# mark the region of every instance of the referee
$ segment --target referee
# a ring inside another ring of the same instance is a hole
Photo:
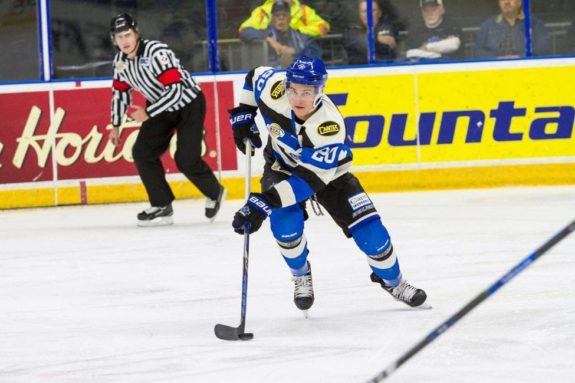
[[[119,50],[114,59],[114,68],[111,117],[113,126],[108,139],[116,146],[120,145],[119,128],[123,116],[128,112],[130,118],[142,124],[133,149],[133,158],[139,174],[147,192],[151,206],[137,215],[139,226],[148,226],[172,224],[173,210],[171,204],[175,197],[166,179],[164,169],[160,158],[168,148],[172,135],[177,131],[177,149],[175,153],[175,162],[179,170],[207,197],[205,211],[206,217],[211,220],[215,218],[226,192],[210,168],[201,157],[206,109],[205,98],[198,84],[182,66],[167,45],[161,42],[141,39],[136,20],[127,13],[117,15],[111,21],[110,33],[112,41]],[[147,100],[146,107],[131,104],[131,92],[133,88],[141,93]]]

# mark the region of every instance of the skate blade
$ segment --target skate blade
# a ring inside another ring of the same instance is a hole
[[[302,310],[302,312],[304,319],[308,319],[309,317],[308,310]]]
[[[160,217],[153,220],[138,220],[137,225],[139,227],[146,227],[165,226],[171,225],[174,223],[173,218],[174,217],[169,216],[167,217]]]

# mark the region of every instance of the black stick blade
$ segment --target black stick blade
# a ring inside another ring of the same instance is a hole
[[[220,324],[217,324],[214,329],[215,334],[219,339],[231,341],[240,340],[249,340],[253,339],[253,333],[247,333],[243,332],[243,328],[238,327],[238,328]]]

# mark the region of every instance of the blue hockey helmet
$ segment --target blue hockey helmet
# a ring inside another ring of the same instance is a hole
[[[308,56],[300,56],[293,62],[287,70],[286,77],[286,82],[320,87],[324,86],[327,80],[328,75],[324,64],[321,59],[306,57]]]

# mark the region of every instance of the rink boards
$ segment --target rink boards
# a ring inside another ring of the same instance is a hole
[[[507,185],[575,184],[575,94],[572,90],[575,67],[575,59],[538,60],[342,69],[332,69],[326,92],[339,107],[346,121],[348,141],[354,152],[354,169],[368,190],[376,192],[388,191],[502,186]],[[131,159],[131,149],[137,134],[138,125],[128,121],[122,126],[122,145],[116,149],[107,142],[110,117],[110,81],[65,82],[0,86],[0,208],[134,201],[147,199]],[[216,76],[198,76],[207,99],[206,134],[203,147],[204,158],[222,178],[232,198],[241,198],[243,193],[243,155],[235,150],[226,111],[236,103],[245,75],[241,73]],[[174,166],[173,149],[163,159],[170,181],[178,198],[199,197],[200,193],[187,182]],[[259,155],[252,163],[254,175],[262,171]],[[138,103],[143,104],[142,98],[135,97]]]

